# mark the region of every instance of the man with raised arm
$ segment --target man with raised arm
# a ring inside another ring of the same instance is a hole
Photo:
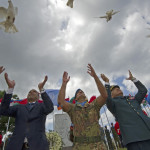
[[[91,103],[89,104],[86,97],[84,93],[81,89],[78,89],[75,94],[76,104],[72,104],[65,101],[65,96],[66,88],[67,84],[70,79],[67,72],[64,72],[63,77],[62,85],[58,96],[58,104],[62,107],[63,111],[67,112],[68,113],[73,124],[73,133],[74,137],[73,141],[74,143],[73,150],[106,150],[105,144],[103,142],[100,136],[99,122],[100,116],[100,108],[105,104],[107,97],[107,93],[105,88],[99,79],[90,63],[89,65],[88,63],[88,73],[93,77],[95,81],[100,94],[101,95]],[[101,76],[103,79],[103,74]]]
[[[108,97],[106,102],[107,106],[110,111],[115,117],[116,119],[119,123],[121,134],[123,138],[123,142],[126,146],[128,150],[150,150],[150,118],[145,115],[142,110],[140,105],[145,96],[147,92],[147,90],[143,84],[134,77],[133,76],[131,72],[129,70],[129,78],[127,78],[127,80],[131,80],[135,85],[137,87],[138,91],[135,97],[128,96],[124,96],[122,91],[118,85],[110,86],[109,81],[109,80],[105,75],[103,79],[106,83],[106,88],[108,93]]]
[[[15,84],[15,80],[11,81],[8,77],[8,75],[9,74],[5,73],[5,79],[8,86],[8,90],[6,92],[2,101],[2,107],[1,105],[2,111],[2,115],[7,116],[14,117],[15,119],[15,128],[12,136],[6,147],[6,150],[49,150],[49,148],[45,133],[45,126],[46,116],[54,110],[53,104],[51,100],[43,88],[48,78],[46,75],[44,81],[38,84],[38,87],[41,94],[42,100],[43,98],[43,103],[38,103],[39,95],[37,91],[33,89],[29,91],[27,98],[29,102],[25,105],[20,105],[10,106],[10,102]]]

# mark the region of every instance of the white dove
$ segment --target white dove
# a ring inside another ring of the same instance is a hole
[[[73,1],[75,0],[68,0],[67,4],[66,5],[72,8],[73,8]]]
[[[96,17],[94,18],[106,18],[106,20],[107,22],[111,20],[112,19],[112,15],[114,15],[119,12],[121,11],[115,11],[114,13],[114,10],[111,10],[106,12],[106,16]]]
[[[2,22],[0,22],[0,27],[4,28],[5,30],[5,32],[9,32],[9,33],[11,32],[16,33],[14,32],[18,32],[18,31],[15,25],[14,26],[15,16],[17,13],[17,7],[14,8],[12,3],[11,0],[8,0],[9,5],[8,8],[9,9],[3,8],[5,7],[0,7],[0,18],[6,18],[6,20]]]

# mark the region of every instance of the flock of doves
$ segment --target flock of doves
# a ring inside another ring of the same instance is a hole
[[[14,7],[12,2],[10,1],[12,0],[8,0],[9,5],[8,8],[0,7],[0,19],[5,19],[5,21],[1,22],[0,23],[0,29],[2,29],[3,28],[5,32],[11,33],[15,33],[18,32],[18,31],[15,25],[14,24],[15,20],[15,16],[16,16],[18,11],[17,7]],[[95,17],[96,18],[105,18],[107,22],[111,20],[113,15],[114,15],[120,11],[109,10],[111,11],[107,11],[105,16]],[[73,8],[73,1],[75,0],[68,0],[67,4],[66,5],[72,8]],[[149,38],[150,38],[150,35],[145,36]],[[149,27],[148,29],[150,29]]]

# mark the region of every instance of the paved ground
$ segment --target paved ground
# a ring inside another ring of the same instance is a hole
[[[65,147],[61,150],[72,150],[72,146],[70,147]]]

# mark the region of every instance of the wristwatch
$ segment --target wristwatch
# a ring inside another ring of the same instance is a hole
[[[45,91],[45,89],[43,87],[40,92],[40,93],[44,93]]]

